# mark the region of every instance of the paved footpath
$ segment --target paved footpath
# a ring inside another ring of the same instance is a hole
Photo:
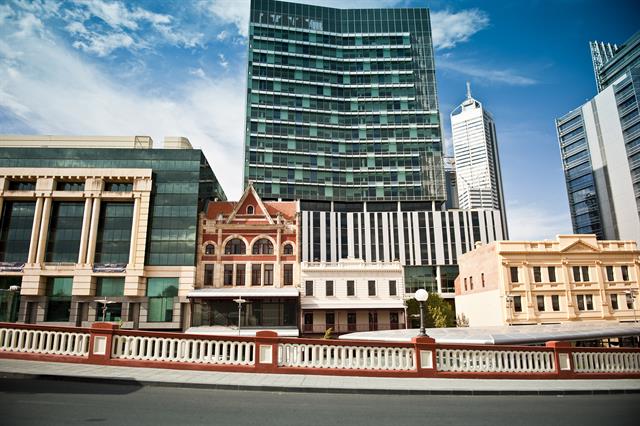
[[[146,386],[154,386],[290,392],[393,394],[469,394],[476,395],[551,394],[596,394],[619,393],[640,393],[640,379],[558,380],[433,379],[419,378],[385,378],[280,374],[235,373],[147,368],[105,366],[6,359],[0,359],[0,378],[33,378],[37,377],[62,380],[116,382],[126,382]]]

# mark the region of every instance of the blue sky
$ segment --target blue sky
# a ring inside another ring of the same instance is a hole
[[[0,134],[47,134],[150,135],[159,147],[164,136],[179,135],[188,137],[194,146],[203,148],[230,200],[239,198],[241,192],[248,0],[210,0],[169,2],[96,0],[90,1],[0,0]],[[473,94],[493,115],[496,120],[511,239],[543,239],[571,231],[568,207],[553,119],[575,108],[596,94],[588,43],[589,39],[621,43],[639,29],[640,6],[634,1],[521,0],[515,1],[459,1],[353,0],[349,7],[427,6],[431,9],[440,104],[447,139],[450,133],[448,114],[465,96],[465,81],[471,81]],[[337,7],[347,4],[341,0],[304,0],[309,3]]]

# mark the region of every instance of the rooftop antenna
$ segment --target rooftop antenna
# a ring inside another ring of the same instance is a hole
[[[471,93],[470,82],[468,81],[466,82],[467,92],[467,99],[471,99]]]

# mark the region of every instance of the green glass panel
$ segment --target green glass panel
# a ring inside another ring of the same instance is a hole
[[[98,277],[96,284],[96,296],[103,297],[119,297],[124,296],[124,289],[125,281],[124,277]]]

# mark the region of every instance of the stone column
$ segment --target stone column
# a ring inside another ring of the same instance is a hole
[[[81,264],[85,264],[87,246],[88,244],[88,237],[90,225],[92,204],[92,199],[89,197],[85,199],[85,203],[83,215],[83,220],[81,234],[80,245],[78,259],[77,263]]]
[[[274,287],[279,288],[283,286],[283,280],[281,274],[282,274],[281,259],[281,238],[282,228],[279,227],[277,231],[276,244],[275,250],[276,258],[276,262],[274,266]]]
[[[131,265],[135,264],[136,261],[135,256],[137,247],[138,235],[139,220],[140,210],[140,197],[136,196],[134,202],[134,206],[132,219],[132,223],[130,243],[130,248],[129,259],[128,263]]]
[[[94,262],[96,243],[100,211],[100,206],[101,202],[100,198],[96,198],[93,202],[89,235],[88,246],[86,260],[86,264],[93,264]]]
[[[613,311],[611,307],[610,300],[607,296],[605,285],[605,280],[602,263],[599,259],[595,263],[597,283],[599,288],[599,292],[601,300],[600,307],[601,305],[601,318],[609,317],[613,315]]]
[[[562,271],[563,279],[565,286],[565,295],[567,306],[567,320],[574,319],[576,315],[575,312],[575,307],[573,299],[570,268],[566,259],[562,259]]]
[[[27,263],[34,264],[36,260],[36,256],[38,249],[38,243],[39,229],[40,229],[43,210],[44,199],[41,197],[36,198],[36,203],[32,228],[30,240],[30,243]]]
[[[40,228],[38,242],[37,254],[36,259],[36,263],[40,263],[44,262],[48,232],[50,216],[51,216],[52,204],[52,198],[49,196],[44,198],[44,202],[42,214],[42,219],[40,224]]]

